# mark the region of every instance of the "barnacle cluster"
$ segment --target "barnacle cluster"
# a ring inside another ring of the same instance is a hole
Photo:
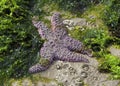
[[[49,62],[45,65],[43,65],[39,63],[31,67],[29,70],[30,73],[36,73],[42,71],[43,71],[49,68],[49,67],[52,63],[53,62],[56,60],[66,61],[73,62],[89,62],[87,58],[88,57],[88,53],[86,53],[84,52],[83,47],[83,43],[70,37],[68,34],[68,33],[64,25],[60,14],[58,13],[54,13],[51,19],[51,24],[52,28],[51,29],[47,28],[48,27],[41,22],[39,20],[38,22],[34,20],[32,21],[35,27],[37,28],[40,35],[43,39],[46,39],[45,44],[44,42],[43,46],[40,51],[41,58],[43,58]],[[74,51],[78,51],[82,53],[78,53]],[[84,54],[82,54],[83,52]],[[86,56],[85,54],[86,54],[87,54]]]

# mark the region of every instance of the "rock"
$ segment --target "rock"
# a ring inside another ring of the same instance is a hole
[[[20,86],[19,83],[20,82],[15,81],[17,82],[14,82],[10,85],[15,86]]]
[[[90,63],[73,62],[69,62],[57,61],[54,63],[53,64],[49,69],[43,72],[41,72],[37,74],[33,74],[36,78],[39,77],[45,77],[50,79],[52,79],[48,81],[50,82],[42,82],[42,81],[38,79],[40,78],[36,79],[38,80],[37,82],[35,78],[31,79],[35,81],[32,81],[27,79],[23,79],[23,81],[20,81],[22,84],[22,86],[85,86],[83,85],[85,84],[89,86],[117,86],[117,85],[120,81],[118,80],[111,81],[113,80],[108,80],[109,75],[107,74],[106,74],[101,73],[97,70],[98,64],[97,60],[93,58],[88,58],[90,62]],[[21,86],[21,85],[19,85],[18,81],[13,83],[15,84],[10,86]],[[28,84],[31,83],[31,85]]]
[[[111,54],[120,58],[120,49],[114,48],[116,47],[111,46],[109,49],[109,50],[111,53]]]
[[[14,79],[10,80],[10,81],[9,85],[12,86],[35,86],[30,79],[26,78],[22,79],[23,80],[19,79],[21,80],[15,79],[17,80]],[[5,86],[6,86],[6,85],[5,84]]]
[[[71,27],[75,26],[74,25],[74,22],[71,20],[64,20],[63,23],[68,26]]]
[[[101,73],[97,70],[98,66],[98,63],[96,59],[92,58],[88,58],[90,62],[89,63],[75,62],[68,62],[58,61],[54,62],[52,66],[47,70],[43,72],[41,72],[37,74],[33,74],[36,78],[38,77],[45,77],[50,79],[52,79],[48,81],[50,82],[41,82],[43,81],[39,80],[39,78],[37,80],[39,81],[35,81],[36,79],[34,78],[31,80],[35,80],[33,81],[27,79],[23,79],[23,81],[21,81],[22,85],[23,86],[84,86],[84,84],[88,85],[89,86],[117,86],[117,85],[120,81],[118,80],[113,80],[115,81],[109,80],[108,79],[109,75],[107,74]],[[14,85],[10,85],[13,86],[22,86],[17,84],[19,83],[18,82],[14,82]],[[28,84],[32,82],[32,85],[28,85]]]
[[[82,18],[72,18],[71,20],[73,21],[75,26],[86,26],[87,22],[86,19]]]
[[[81,30],[82,31],[86,29],[87,28],[91,29],[94,28],[98,28],[99,27],[97,23],[95,22],[88,21],[84,18],[73,18],[69,20],[67,19],[63,21],[63,22],[69,30],[73,30],[75,26],[79,26]],[[89,17],[92,18],[94,18],[94,16]]]
[[[108,80],[110,81],[106,81],[99,84],[101,85],[98,86],[119,86],[120,85],[120,81],[118,80]]]
[[[25,78],[21,84],[23,86],[34,86],[31,81],[32,80],[26,79]]]
[[[43,81],[39,80],[39,78],[37,80],[39,81],[34,81],[37,79],[33,78],[32,85],[28,85],[30,82],[31,84],[31,80],[25,79],[22,81],[21,80],[22,86],[84,86],[84,84],[88,85],[89,86],[117,86],[117,85],[120,81],[118,80],[113,80],[115,81],[109,80],[108,79],[109,75],[107,74],[100,73],[97,69],[98,65],[98,63],[96,59],[92,58],[88,58],[90,62],[90,63],[73,62],[69,62],[57,61],[54,63],[53,64],[49,69],[43,72],[37,73],[39,74],[35,74],[32,76],[38,77],[45,77],[50,79],[52,79],[48,81],[50,82],[41,82]],[[10,85],[13,86],[19,86],[18,83],[19,82],[14,82],[14,85]]]
[[[63,20],[63,22],[69,30],[75,29],[74,28],[74,22],[71,20]]]
[[[55,82],[52,82],[48,83],[39,82],[34,86],[57,86],[59,85]]]
[[[68,26],[66,26],[68,30],[73,30],[74,29],[73,25],[72,27]]]
[[[101,82],[102,83],[110,80],[108,80],[109,75],[101,73],[97,70],[98,64],[97,60],[96,60],[93,58],[89,58],[90,62],[91,63],[82,63],[66,62],[58,61],[53,64],[50,69],[45,72],[41,73],[40,74],[45,77],[49,77],[58,81],[59,82],[63,83],[63,86],[83,86],[79,83],[81,83],[81,81],[85,83],[90,86],[99,86]],[[55,69],[56,65],[58,65],[62,68],[59,70]],[[112,85],[108,83],[109,86],[114,86]],[[117,81],[116,82],[117,84]]]

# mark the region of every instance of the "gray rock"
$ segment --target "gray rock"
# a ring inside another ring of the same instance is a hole
[[[47,70],[43,72],[36,74],[35,74],[32,76],[39,77],[45,77],[50,79],[53,80],[48,83],[42,82],[38,80],[38,81],[34,83],[33,81],[32,85],[29,85],[32,86],[59,86],[59,84],[59,83],[63,84],[61,85],[60,86],[84,86],[84,83],[88,85],[89,86],[116,86],[118,85],[120,81],[118,80],[113,80],[115,81],[109,80],[108,79],[109,75],[107,74],[100,73],[97,69],[98,67],[98,63],[96,59],[92,58],[88,58],[90,62],[90,63],[70,62],[57,61]],[[29,86],[28,84],[30,84],[27,82],[32,80],[26,80],[25,79],[22,81],[22,85],[23,86]],[[13,83],[15,84],[10,86],[21,86],[21,85],[17,85],[19,84],[16,82]]]
[[[103,82],[108,84],[108,86],[114,86],[110,84],[112,83],[108,83],[105,81],[109,81],[108,79],[109,75],[101,73],[99,73],[98,69],[97,71],[98,64],[97,60],[96,60],[93,58],[89,58],[90,63],[82,63],[66,62],[58,61],[53,64],[50,69],[42,73],[40,73],[41,75],[45,77],[49,77],[55,79],[59,82],[63,83],[64,86],[83,86],[81,85],[81,81],[82,81],[88,85],[91,86],[100,86]],[[55,69],[56,64],[57,65],[60,65],[61,69],[59,70]],[[119,81],[113,81],[117,83]],[[116,86],[118,85],[113,85]]]
[[[71,27],[75,26],[74,25],[74,21],[70,20],[64,20],[63,23],[68,26]]]
[[[57,86],[59,85],[55,82],[52,82],[48,83],[39,82],[34,86]]]
[[[98,86],[116,86],[120,85],[120,81],[118,80],[108,80],[110,81],[106,81],[99,84],[101,85]]]
[[[111,46],[109,49],[109,50],[111,53],[111,54],[116,56],[120,58],[120,49],[118,49],[114,47]]]
[[[79,26],[81,31],[85,30],[85,28],[90,28],[88,29],[97,28],[100,26],[96,23],[98,22],[94,22],[88,21],[84,18],[73,18],[69,20],[67,19],[63,21],[63,22],[69,30],[73,30],[75,26]],[[90,17],[93,18],[93,16]]]
[[[82,18],[72,18],[71,20],[73,21],[75,26],[77,25],[78,26],[86,26],[87,22],[86,19]]]

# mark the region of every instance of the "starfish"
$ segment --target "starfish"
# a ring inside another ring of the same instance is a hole
[[[45,24],[40,21],[38,21],[32,20],[33,24],[38,30],[39,33],[41,37],[42,38],[46,40],[43,45],[43,46],[40,50],[40,52],[41,58],[45,59],[45,64],[38,63],[33,66],[29,68],[29,72],[31,73],[35,73],[47,70],[52,63],[57,60],[73,62],[89,62],[87,58],[89,54],[84,50],[83,43],[75,39],[74,39],[68,35],[68,32],[63,23],[62,17],[61,17],[60,13],[54,13],[51,19],[51,29],[48,28]],[[81,52],[79,53],[75,52],[77,51]]]

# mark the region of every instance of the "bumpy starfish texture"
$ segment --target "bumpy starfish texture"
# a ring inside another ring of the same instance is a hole
[[[29,70],[30,73],[35,73],[43,71],[49,68],[50,65],[56,60],[66,61],[73,62],[89,62],[87,58],[88,57],[88,53],[85,53],[83,49],[83,43],[70,37],[68,34],[67,30],[65,28],[60,14],[58,13],[54,13],[51,19],[51,23],[52,27],[51,29],[47,28],[48,27],[41,22],[39,20],[38,22],[33,20],[33,25],[37,28],[39,33],[42,38],[47,40],[43,45],[43,46],[40,51],[41,58],[43,58],[49,61],[48,62],[46,65],[43,65],[39,63],[31,67]],[[82,53],[77,53],[74,51],[78,51]],[[87,54],[87,55],[83,55],[86,54]],[[83,53],[85,54],[82,54]]]

